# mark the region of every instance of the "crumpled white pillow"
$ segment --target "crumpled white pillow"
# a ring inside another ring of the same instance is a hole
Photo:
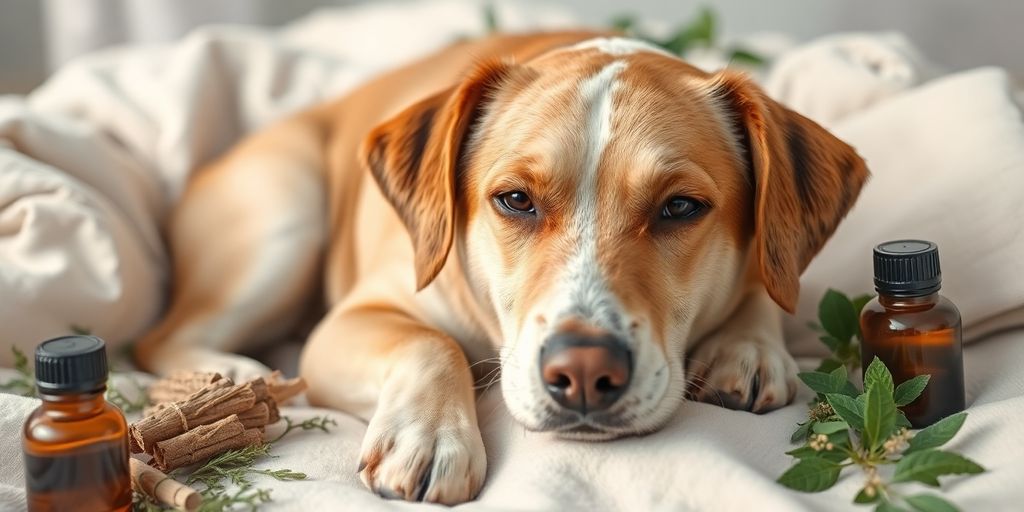
[[[886,99],[920,84],[937,75],[937,71],[901,33],[841,33],[820,38],[783,54],[774,63],[764,85],[766,91],[771,97],[826,127],[832,127],[849,115],[863,110]]]
[[[977,339],[995,330],[1024,325],[1024,123],[1006,72],[996,68],[982,68],[943,77],[836,123],[832,132],[855,147],[867,161],[872,176],[851,212],[804,274],[797,315],[787,321],[787,335],[796,354],[813,353],[820,345],[804,324],[816,317],[818,301],[828,287],[852,294],[873,292],[872,249],[877,243],[898,238],[920,238],[935,241],[939,246],[943,280],[942,293],[951,298],[961,311],[968,340]]]

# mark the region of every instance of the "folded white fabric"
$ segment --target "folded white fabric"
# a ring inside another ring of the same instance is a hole
[[[892,98],[834,125],[833,132],[859,150],[873,174],[850,214],[804,274],[798,315],[789,322],[789,336],[802,353],[819,345],[804,323],[816,317],[817,302],[828,287],[855,294],[873,291],[871,249],[880,242],[901,238],[923,238],[938,243],[943,274],[943,292],[960,307],[969,340],[977,339],[997,329],[1024,325],[1024,178],[1024,124],[1005,71],[993,68],[983,68],[943,77]]]
[[[824,126],[830,128],[847,116],[865,109],[886,99],[920,84],[937,75],[937,71],[901,33],[841,33],[820,38],[781,55],[773,64],[764,86],[770,96]]]

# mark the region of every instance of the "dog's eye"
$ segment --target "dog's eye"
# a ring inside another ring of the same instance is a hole
[[[682,220],[695,218],[706,210],[706,206],[698,200],[688,197],[680,196],[676,196],[669,199],[662,208],[661,215],[662,219]]]
[[[496,197],[500,205],[507,210],[515,213],[536,214],[536,209],[531,199],[525,192],[519,191],[506,192]]]

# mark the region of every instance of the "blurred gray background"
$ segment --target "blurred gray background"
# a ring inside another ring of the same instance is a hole
[[[614,16],[624,14],[675,24],[692,18],[701,6],[710,6],[718,13],[724,37],[766,30],[785,32],[800,40],[838,31],[863,30],[897,30],[903,32],[933,61],[946,68],[961,69],[990,64],[1006,67],[1019,81],[1024,75],[1024,0],[988,0],[977,2],[962,0],[784,0],[762,1],[738,0],[634,0],[629,2],[610,0],[551,0],[573,10],[585,24],[605,27]],[[76,55],[107,45],[129,42],[156,42],[176,39],[198,25],[225,22],[276,26],[304,15],[315,8],[360,3],[356,0],[0,0],[0,93],[24,93],[40,83],[57,66]],[[480,5],[484,0],[465,0]]]

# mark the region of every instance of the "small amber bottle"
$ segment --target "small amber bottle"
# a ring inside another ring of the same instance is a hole
[[[862,360],[865,369],[876,355],[890,370],[897,385],[918,375],[930,374],[929,383],[919,398],[902,408],[913,427],[922,428],[965,408],[961,315],[953,303],[938,293],[941,286],[941,274],[937,245],[931,242],[916,240],[900,240],[881,244],[874,249],[874,282],[878,296],[864,307],[860,320],[863,337]]]
[[[42,405],[30,414],[24,425],[23,444],[28,511],[74,511],[78,512],[125,511],[130,509],[132,501],[129,466],[129,453],[126,421],[120,410],[106,401],[104,395],[108,373],[105,345],[102,339],[90,336],[66,336],[41,343],[35,352],[35,369],[36,383]]]

